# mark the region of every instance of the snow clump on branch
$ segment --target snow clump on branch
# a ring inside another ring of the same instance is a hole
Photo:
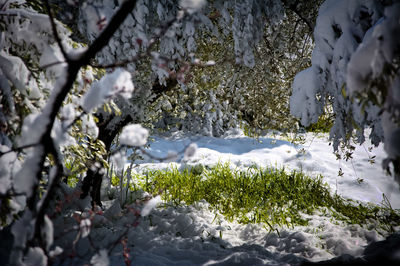
[[[134,146],[142,146],[146,144],[149,133],[147,129],[143,128],[141,125],[137,124],[132,124],[134,125],[129,125],[127,126],[123,129],[119,140],[121,145]]]
[[[181,0],[180,3],[181,8],[186,11],[190,14],[192,14],[200,10],[206,5],[206,1],[204,0]]]
[[[363,39],[367,33],[379,20],[382,16],[382,5],[376,1],[363,1],[359,0],[349,1],[326,0],[320,7],[314,31],[315,45],[311,60],[312,66],[297,74],[292,85],[293,91],[290,101],[291,114],[301,119],[302,126],[307,126],[318,121],[319,116],[322,115],[324,106],[329,102],[335,115],[335,120],[330,132],[330,137],[333,141],[333,147],[337,150],[341,141],[345,141],[356,131],[356,140],[360,143],[364,142],[364,128],[368,126],[372,128],[370,138],[373,144],[378,145],[382,140],[382,132],[377,107],[371,105],[365,106],[365,116],[358,104],[350,99],[347,86],[348,78],[347,67],[350,60],[357,47],[363,43]]]
[[[117,95],[121,95],[123,98],[128,99],[130,98],[134,89],[130,73],[125,70],[118,68],[113,73],[107,74],[98,81],[93,83],[89,90],[84,96],[83,100],[82,107],[86,113],[90,113],[92,109],[102,104],[107,100]]]
[[[107,251],[108,250],[102,249],[100,251],[93,256],[90,262],[92,265],[97,266],[108,266],[110,263]]]
[[[382,107],[382,125],[385,143],[385,149],[388,155],[388,160],[393,160],[400,157],[400,129],[399,125],[400,117],[400,72],[398,66],[398,60],[400,57],[400,40],[398,37],[400,33],[400,2],[385,9],[384,15],[366,34],[361,45],[357,49],[352,56],[347,69],[347,79],[350,96],[351,95],[361,98],[361,105],[365,105],[371,102]]]
[[[144,207],[141,212],[141,216],[144,217],[150,214],[151,211],[162,201],[160,196],[159,195],[149,200]]]

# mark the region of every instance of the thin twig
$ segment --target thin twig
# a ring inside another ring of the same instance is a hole
[[[54,37],[66,61],[68,62],[69,60],[68,54],[66,52],[63,46],[59,35],[58,34],[55,22],[50,5],[48,0],[44,0],[45,4],[47,10],[51,25]]]
[[[88,65],[91,59],[93,59],[98,52],[106,45],[119,27],[124,21],[125,19],[133,9],[135,7],[137,0],[132,0],[128,1],[124,1],[118,11],[114,15],[106,27],[88,48],[86,52],[78,60],[80,65]]]
[[[298,2],[296,1],[295,3],[291,4],[290,5],[287,1],[283,1],[284,4],[288,9],[292,11],[307,25],[310,30],[310,32],[313,32],[315,27],[315,26],[309,19],[302,15],[298,9],[297,8]]]
[[[10,0],[6,0],[0,8],[0,10],[3,10],[9,1]]]
[[[130,229],[131,229],[129,225],[128,225],[126,229],[114,242],[108,249],[108,253],[111,253],[115,248],[121,241],[124,236],[126,236]]]
[[[0,152],[0,157],[6,154],[13,152],[20,152],[25,149],[40,145],[40,143],[30,143],[32,144],[28,144],[18,147],[14,148],[4,152]]]
[[[41,69],[45,69],[51,67],[55,65],[66,63],[68,62],[64,61],[57,61],[55,62],[51,62],[53,63],[46,64],[42,66],[40,66]]]

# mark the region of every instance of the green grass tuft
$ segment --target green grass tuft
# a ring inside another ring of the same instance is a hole
[[[281,226],[308,225],[308,221],[302,213],[313,215],[317,211],[321,211],[334,218],[353,224],[366,224],[373,219],[388,230],[396,225],[400,225],[400,212],[389,207],[379,206],[371,204],[363,204],[346,199],[331,193],[328,185],[323,182],[322,176],[312,178],[299,171],[293,171],[289,173],[282,169],[267,168],[263,169],[253,167],[246,170],[232,170],[228,164],[219,164],[210,168],[198,166],[180,171],[176,168],[165,170],[152,170],[145,173],[140,179],[146,181],[141,183],[142,189],[153,194],[161,194],[163,199],[176,205],[185,204],[193,204],[201,200],[206,200],[212,208],[219,211],[227,219],[231,221],[235,219],[241,223],[267,223],[272,230],[276,225]]]

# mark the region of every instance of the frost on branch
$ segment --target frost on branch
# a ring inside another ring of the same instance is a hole
[[[107,74],[98,81],[93,83],[89,90],[84,96],[82,106],[84,110],[88,113],[93,109],[102,104],[107,100],[117,95],[121,95],[122,97],[126,99],[130,98],[134,89],[134,86],[132,82],[130,73],[118,67],[113,73]]]
[[[147,129],[143,128],[142,126],[138,124],[133,124],[135,125],[129,125],[125,127],[124,128],[119,138],[119,141],[121,145],[134,146],[142,146],[146,144],[149,133]]]

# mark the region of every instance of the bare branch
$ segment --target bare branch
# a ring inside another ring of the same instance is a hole
[[[53,127],[56,116],[60,109],[64,100],[71,89],[81,67],[87,64],[91,58],[106,45],[114,33],[136,4],[136,0],[128,1],[124,2],[120,9],[116,12],[110,23],[84,54],[77,60],[72,60],[65,57],[68,63],[66,80],[63,86],[53,95],[45,108],[49,108],[50,112],[41,114],[48,122],[44,131],[41,136],[37,149],[44,149],[38,153],[42,155],[38,165],[37,170],[32,173],[38,181],[42,179],[42,171],[45,161],[45,157],[49,154],[53,155],[56,163],[56,170],[55,174],[50,182],[46,195],[42,198],[40,206],[36,207],[37,196],[35,193],[26,201],[29,208],[34,214],[35,221],[34,236],[30,245],[37,245],[44,246],[40,231],[44,221],[45,212],[54,193],[63,175],[63,168],[60,154],[51,136],[51,131]],[[62,50],[61,42],[55,28],[54,20],[50,11],[48,0],[45,1],[49,11],[49,15],[52,25],[54,35]],[[32,189],[36,190],[37,186]]]
[[[0,10],[3,10],[6,6],[9,1],[10,0],[6,0],[0,7]]]
[[[55,22],[50,5],[48,0],[45,0],[44,2],[47,10],[51,25],[54,37],[66,61],[68,62],[69,60],[68,54],[66,52],[63,46],[59,35],[58,34]]]
[[[313,23],[307,18],[301,14],[300,10],[298,10],[297,5],[297,1],[291,4],[288,4],[287,0],[284,0],[283,3],[287,8],[293,12],[307,25],[310,30],[310,32],[313,32],[315,27],[314,23]]]
[[[25,145],[18,147],[14,148],[4,152],[0,152],[0,157],[6,154],[13,152],[20,152],[25,149],[40,145],[40,143],[32,143],[30,144]]]
[[[64,61],[57,61],[55,62],[51,62],[53,63],[46,64],[42,66],[40,66],[41,69],[45,69],[51,67],[55,65],[66,63],[68,62]]]
[[[137,0],[127,0],[122,3],[120,8],[114,15],[107,26],[101,33],[99,37],[92,43],[88,49],[82,56],[79,60],[79,63],[81,66],[89,64],[90,60],[95,57],[95,56],[109,41],[115,32],[124,21],[125,19],[130,13],[136,5]]]
[[[55,195],[55,191],[59,185],[61,179],[64,175],[63,170],[62,158],[53,141],[51,139],[51,144],[49,148],[48,147],[49,151],[53,156],[55,163],[56,171],[53,177],[50,176],[49,181],[49,185],[48,185],[46,193],[40,201],[40,203],[37,208],[37,213],[35,222],[34,233],[35,239],[39,240],[39,243],[44,251],[46,251],[44,240],[42,238],[41,229],[44,219],[45,213],[51,201]]]

